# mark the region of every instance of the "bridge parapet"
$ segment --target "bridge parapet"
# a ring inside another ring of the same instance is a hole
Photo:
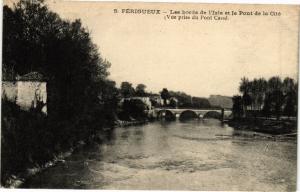
[[[192,112],[196,114],[198,118],[204,118],[208,113],[212,113],[214,112],[219,114],[220,116],[221,114],[222,120],[227,119],[231,116],[232,112],[232,110],[226,109],[191,109],[185,108],[187,109],[163,108],[155,108],[154,111],[157,117],[163,112],[165,114],[167,111],[172,113],[176,118],[180,117],[183,113],[188,111]]]

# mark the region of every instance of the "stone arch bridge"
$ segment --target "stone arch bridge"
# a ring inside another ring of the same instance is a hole
[[[225,120],[230,118],[232,113],[232,110],[230,109],[183,109],[165,108],[155,108],[154,111],[154,116],[158,118],[163,118],[168,115],[174,116],[173,117],[174,119],[182,117],[185,114],[189,113],[193,115],[195,117],[200,118],[213,117],[218,118],[221,120]]]

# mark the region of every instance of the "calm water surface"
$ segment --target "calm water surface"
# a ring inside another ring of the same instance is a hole
[[[270,139],[249,137],[249,134],[244,135],[245,132],[239,132],[230,127],[223,125],[218,120],[204,120],[206,121],[172,122],[157,122],[144,125],[121,128],[116,128],[112,134],[110,140],[100,145],[96,144],[77,151],[64,162],[46,170],[25,183],[24,187],[37,188],[74,188],[97,189],[136,189],[201,190],[248,190],[271,191],[294,191],[296,187],[296,173],[297,145],[295,141],[275,141]]]

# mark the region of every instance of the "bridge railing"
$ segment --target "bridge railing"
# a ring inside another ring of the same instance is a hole
[[[226,111],[230,111],[233,109],[229,108],[178,108],[164,107],[160,107],[158,108],[154,108],[154,110],[220,110],[224,109]]]

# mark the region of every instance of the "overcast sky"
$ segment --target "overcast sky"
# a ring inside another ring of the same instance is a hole
[[[101,55],[112,63],[109,78],[116,81],[118,85],[123,81],[128,81],[134,84],[142,83],[146,85],[148,91],[158,92],[165,87],[171,90],[183,91],[189,94],[206,97],[212,94],[218,94],[231,96],[238,93],[238,87],[240,79],[245,76],[251,79],[255,77],[268,77],[278,75],[282,77],[289,76],[296,78],[297,72],[297,49],[298,43],[297,14],[296,9],[287,6],[279,7],[247,6],[242,7],[230,5],[200,5],[191,4],[185,5],[175,4],[171,5],[163,4],[114,4],[91,2],[68,2],[49,0],[47,2],[52,10],[56,12],[63,18],[71,19],[80,18],[84,26],[88,28],[91,33],[94,43],[98,44]],[[113,14],[113,8],[130,8],[159,9],[167,12],[171,9],[176,10],[192,10],[211,9],[218,10],[268,11],[272,10],[281,11],[282,17],[264,17],[250,16],[230,17],[228,21],[165,21],[163,15],[129,15]]]

